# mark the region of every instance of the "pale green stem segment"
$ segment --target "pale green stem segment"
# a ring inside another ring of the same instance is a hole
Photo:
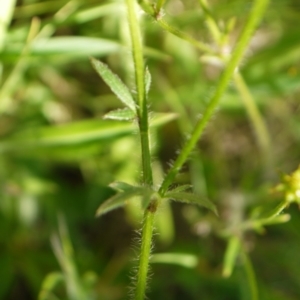
[[[132,44],[134,65],[135,65],[135,76],[138,98],[138,119],[140,132],[142,160],[143,182],[144,185],[152,186],[153,184],[149,138],[148,112],[147,107],[145,83],[145,70],[143,56],[142,41],[139,24],[135,9],[135,0],[126,0],[127,4],[129,21],[129,25]],[[149,265],[149,259],[151,250],[155,211],[157,211],[151,205],[145,210],[143,224],[138,272],[136,281],[135,298],[137,300],[144,300],[145,296],[147,277]]]
[[[185,162],[201,136],[208,122],[211,118],[217,106],[229,83],[229,82],[239,63],[242,58],[253,32],[261,19],[270,0],[255,0],[251,13],[243,30],[231,57],[225,69],[222,74],[216,90],[202,118],[197,123],[190,138],[186,143],[164,180],[159,190],[159,194],[163,196]]]
[[[160,11],[166,1],[167,0],[158,0],[156,6],[157,11]]]
[[[148,114],[146,97],[145,82],[145,70],[143,56],[142,39],[138,21],[136,13],[135,0],[126,0],[127,4],[128,11],[129,25],[132,44],[134,65],[135,67],[135,78],[137,91],[138,103],[138,112],[141,143],[142,162],[143,178],[143,183],[147,185],[152,186],[153,180],[152,176],[151,161],[150,150],[149,135]]]
[[[290,203],[285,200],[281,202],[275,207],[275,208],[265,215],[263,215],[264,219],[270,219],[275,217],[279,215],[280,215],[281,212],[288,207]]]
[[[135,68],[135,78],[137,90],[138,98],[138,102],[141,111],[145,108],[145,93],[144,70],[144,63],[143,56],[142,39],[139,24],[136,13],[136,7],[135,0],[126,0],[127,3],[128,13],[130,32],[132,44],[133,53],[133,57]]]
[[[259,300],[258,290],[256,278],[254,270],[250,259],[248,255],[245,251],[242,251],[242,256],[244,264],[245,271],[247,276],[248,280],[250,286],[249,286],[251,294],[251,300]]]
[[[139,263],[139,267],[137,277],[137,281],[135,293],[135,300],[144,300],[147,283],[147,277],[149,265],[149,259],[150,259],[152,239],[153,229],[154,218],[155,214],[152,211],[146,210],[144,217],[143,224],[142,236],[140,256]]]
[[[253,124],[255,132],[257,137],[258,143],[263,153],[270,153],[270,137],[266,126],[263,119],[247,86],[242,76],[239,72],[236,72],[233,77],[235,85],[237,89],[241,96],[243,102],[246,108],[250,118]]]
[[[211,47],[193,38],[187,34],[181,31],[167,23],[165,20],[161,19],[157,19],[157,22],[162,28],[176,36],[188,42],[200,50],[209,53],[214,53]]]

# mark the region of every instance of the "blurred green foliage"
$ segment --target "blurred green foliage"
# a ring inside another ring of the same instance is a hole
[[[128,206],[97,219],[95,215],[97,207],[115,192],[108,186],[112,181],[139,182],[141,169],[138,162],[140,154],[136,124],[102,119],[109,111],[120,108],[120,103],[92,68],[88,57],[94,56],[104,61],[129,86],[133,86],[127,18],[123,1],[65,0],[44,1],[26,0],[1,2],[0,17],[0,192],[0,299],[10,300],[21,299],[99,299],[110,300],[125,299],[130,285],[129,273],[135,256],[131,242],[140,223],[140,211],[135,199],[130,200]],[[297,168],[300,160],[300,26],[300,3],[296,0],[273,0],[262,23],[253,38],[241,67],[241,73],[267,128],[271,143],[267,153],[260,148],[252,120],[234,84],[230,86],[198,147],[176,180],[178,184],[193,184],[194,192],[213,201],[218,208],[219,217],[205,210],[180,204],[164,205],[158,213],[154,252],[167,252],[153,258],[150,299],[242,299],[249,300],[249,282],[244,266],[249,259],[256,275],[260,299],[291,300],[300,299],[300,217],[298,208],[293,204],[286,210],[290,215],[290,222],[258,229],[253,225],[243,232],[243,256],[231,251],[226,261],[233,274],[227,278],[222,277],[223,260],[228,239],[256,216],[277,206],[285,196],[270,191],[280,180],[279,171],[289,175]],[[155,185],[159,183],[196,120],[201,117],[221,72],[220,64],[201,52],[193,45],[163,30],[160,25],[141,13],[145,47],[145,57],[152,79],[150,94],[152,117],[152,144]],[[198,40],[214,46],[204,11],[197,0],[168,0],[164,7],[164,19],[173,26]],[[251,7],[251,2],[240,0],[208,1],[213,16],[224,33],[231,19],[235,17],[235,27],[228,37],[229,45],[233,45]],[[298,182],[293,182],[293,192],[299,199]],[[285,175],[284,185],[297,176]]]

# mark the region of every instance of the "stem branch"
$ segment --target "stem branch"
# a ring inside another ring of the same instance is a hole
[[[185,144],[180,154],[166,176],[159,190],[159,193],[162,197],[166,192],[170,184],[171,184],[185,162],[201,136],[208,122],[211,118],[220,100],[226,89],[233,74],[242,58],[253,32],[261,19],[269,1],[270,0],[256,0],[252,9],[251,13],[238,41],[231,57],[225,69],[222,74],[216,90],[202,118],[197,122],[190,139]]]

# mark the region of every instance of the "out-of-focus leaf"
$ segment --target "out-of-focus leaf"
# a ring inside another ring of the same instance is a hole
[[[80,121],[62,125],[45,127],[27,130],[14,135],[8,138],[4,139],[0,142],[0,152],[11,151],[22,151],[31,150],[39,148],[44,148],[42,149],[57,147],[70,147],[76,145],[82,145],[86,143],[88,144],[93,142],[106,141],[130,134],[136,131],[136,125],[131,123],[126,123],[119,121],[107,121],[99,119]],[[154,114],[150,122],[150,126],[155,127],[160,126],[173,120],[177,116],[174,114]]]
[[[52,293],[58,285],[64,282],[64,275],[60,272],[54,272],[47,275],[42,284],[41,290],[38,297],[38,300],[42,300],[57,299]]]
[[[7,28],[11,20],[11,19],[13,12],[15,6],[16,0],[7,0],[1,2],[0,17],[1,22],[0,23],[0,51],[2,50],[4,43],[6,35]]]
[[[175,234],[174,221],[173,215],[172,213],[172,209],[169,201],[164,201],[161,205],[161,206],[156,216],[156,227],[157,229],[159,242],[164,245],[169,245],[173,242]]]
[[[240,247],[240,241],[238,237],[237,236],[234,236],[230,237],[225,254],[224,258],[223,267],[223,271],[222,273],[224,277],[228,277],[231,276],[233,269],[235,265],[236,259],[239,253]]]
[[[59,37],[54,37],[50,38],[38,39],[32,43],[29,51],[31,55],[53,55],[64,54],[70,56],[82,57],[86,57],[94,55],[101,56],[113,53],[121,49],[122,45],[114,41],[98,38],[87,37],[73,36],[61,36]],[[20,54],[24,46],[24,43],[11,43],[6,46],[5,52],[12,54]]]
[[[292,217],[288,214],[279,214],[279,215],[272,217],[268,218],[264,218],[253,220],[246,221],[240,225],[240,228],[245,229],[243,230],[249,229],[253,229],[260,233],[264,231],[264,226],[279,224],[285,223],[289,221],[291,218]]]
[[[135,102],[129,90],[125,84],[120,80],[118,76],[113,73],[108,67],[108,66],[98,60],[91,58],[91,62],[94,68],[98,74],[105,82],[110,88],[115,95],[128,107],[133,111],[135,111],[135,106],[136,108]]]
[[[145,74],[145,80],[146,90],[146,94],[148,94],[150,90],[152,78],[151,77],[151,73],[149,71],[148,67],[146,67]]]
[[[172,264],[173,264],[189,268],[194,268],[196,267],[198,263],[198,259],[195,255],[178,253],[157,253],[159,254],[154,254],[151,258],[150,262],[153,263]]]
[[[21,6],[17,6],[15,9],[14,14],[14,18],[22,18],[35,17],[41,14],[47,13],[49,14],[55,12],[60,9],[63,5],[67,4],[68,0],[53,0],[49,1],[45,1],[34,3],[29,4],[25,4]]]
[[[120,9],[120,5],[117,3],[111,3],[109,4],[101,5],[86,9],[81,11],[77,13],[72,17],[72,21],[76,22],[77,23],[83,23],[88,22],[93,20],[113,13],[116,13],[116,10]]]
[[[184,184],[186,185],[180,185],[170,190],[170,192],[174,193],[183,192],[191,188],[192,186],[188,184]]]
[[[164,197],[169,199],[185,203],[194,204],[195,204],[206,207],[217,215],[218,215],[217,210],[215,206],[212,202],[197,195],[191,193],[185,192],[175,192],[169,191],[171,192],[166,193]]]
[[[120,109],[111,111],[104,116],[104,119],[109,119],[113,120],[126,121],[133,120],[136,116],[135,112],[130,109],[126,108],[124,109]]]
[[[114,182],[110,184],[109,185],[109,186],[117,191],[122,192],[128,191],[133,189],[136,187],[124,182],[121,182],[117,181],[119,182]]]

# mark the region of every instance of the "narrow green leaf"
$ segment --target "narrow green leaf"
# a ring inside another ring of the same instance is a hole
[[[128,184],[119,182],[120,183],[114,183],[110,186],[119,190],[125,190],[113,196],[100,205],[96,212],[96,216],[100,216],[110,211],[123,206],[127,203],[127,201],[133,197],[138,196],[143,196],[141,197],[142,203],[142,207],[146,206],[147,207],[148,206],[151,199],[151,196],[152,192],[149,188],[145,187],[135,187]]]
[[[223,271],[222,273],[224,277],[228,277],[231,275],[236,262],[236,259],[239,253],[240,247],[240,241],[238,237],[236,236],[232,236],[229,240],[225,254],[224,258],[223,267]]]
[[[37,56],[63,55],[69,59],[71,57],[80,57],[85,58],[93,55],[102,56],[117,52],[124,47],[119,43],[112,40],[97,38],[76,36],[58,36],[60,37],[42,38],[38,39],[33,42],[30,46],[30,55]],[[14,54],[19,55],[22,51],[24,44],[20,42],[11,42],[6,45],[5,53],[10,54]]]
[[[65,148],[77,145],[79,146],[84,145],[91,147],[90,143],[97,143],[100,141],[108,141],[126,135],[131,134],[136,131],[136,124],[97,119],[92,119],[55,126],[48,126],[37,128],[28,129],[18,133],[0,141],[0,153],[11,151],[22,152],[30,150],[47,149],[51,149],[59,147],[63,147]],[[150,124],[151,127],[156,127],[161,126],[175,119],[177,114],[167,113],[169,114],[153,114]]]
[[[129,199],[138,196],[140,197],[141,203],[142,208],[145,209],[149,204],[151,200],[151,196],[155,193],[153,190],[146,186],[135,186],[128,184],[124,182],[115,182],[108,185],[112,188],[120,192],[110,198],[100,205],[96,212],[96,216],[100,216],[110,211],[125,205]]]
[[[72,18],[72,20],[78,24],[80,24],[94,20],[104,16],[111,15],[112,11],[115,13],[119,10],[123,8],[117,3],[110,3],[108,4],[104,4],[97,6],[93,6],[92,8],[88,8],[78,12]]]
[[[195,204],[206,207],[217,215],[218,215],[217,210],[214,204],[210,201],[206,199],[202,198],[200,198],[200,196],[190,193],[186,192],[173,192],[171,191],[166,193],[164,198],[169,198],[169,199],[185,203],[194,204]]]
[[[174,188],[169,191],[170,192],[174,193],[183,192],[191,188],[192,186],[193,185],[186,184],[184,185],[180,185]]]
[[[124,182],[114,182],[108,185],[110,186],[110,187],[120,192],[123,192],[132,190],[137,187]]]
[[[179,253],[161,253],[157,254],[154,254],[151,258],[151,263],[173,264],[189,268],[195,268],[198,264],[198,260],[197,256],[189,254]]]
[[[253,229],[257,231],[258,232],[263,232],[264,230],[264,226],[266,226],[280,224],[288,222],[290,219],[291,218],[289,214],[281,214],[276,216],[268,218],[264,218],[255,220],[251,220],[247,221],[243,224],[241,224],[241,228],[246,229]]]
[[[104,119],[118,120],[121,121],[128,121],[133,120],[136,116],[135,112],[128,108],[123,108],[125,109],[120,109],[111,111],[108,113],[104,115]]]
[[[150,74],[148,67],[146,67],[145,72],[145,80],[146,94],[148,94],[150,90],[152,80],[151,76],[151,72]]]
[[[125,205],[129,199],[140,194],[140,190],[138,190],[138,191],[133,189],[131,190],[119,193],[110,198],[103,203],[99,206],[96,212],[96,217],[98,217],[112,210],[116,209]]]
[[[92,57],[91,60],[92,65],[98,74],[106,83],[110,88],[115,95],[128,107],[133,111],[135,111],[136,107],[135,102],[129,90],[125,85],[108,67],[108,66]]]
[[[51,295],[53,290],[61,283],[64,282],[64,276],[62,273],[58,272],[53,272],[49,274],[48,274],[44,280],[42,284],[42,287],[38,297],[38,300],[46,300],[51,299]]]

